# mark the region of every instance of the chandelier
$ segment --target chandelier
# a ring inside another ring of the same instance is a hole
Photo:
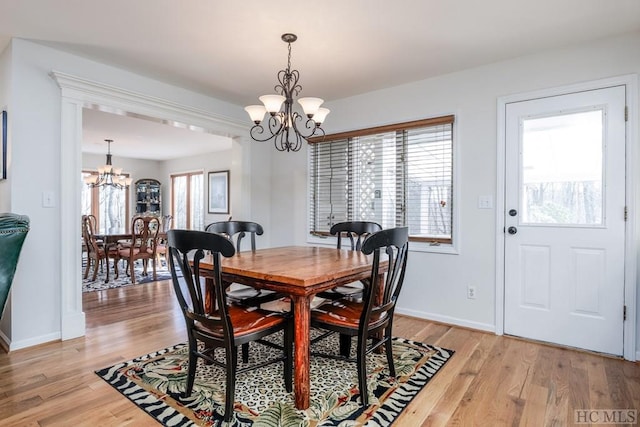
[[[91,187],[95,187],[112,186],[119,189],[123,189],[131,185],[132,180],[131,178],[121,174],[123,168],[116,168],[112,166],[112,156],[110,150],[110,144],[114,141],[109,139],[104,139],[108,144],[108,152],[106,156],[106,164],[98,168],[98,175],[93,174],[84,178],[85,183]]]
[[[324,131],[320,126],[331,110],[319,106],[324,102],[321,98],[309,97],[304,97],[297,100],[304,112],[304,116],[293,110],[294,97],[302,91],[302,86],[298,84],[299,76],[299,70],[291,70],[291,44],[297,40],[297,35],[289,33],[281,35],[282,40],[288,44],[288,59],[287,68],[278,72],[278,84],[273,88],[280,94],[264,95],[258,98],[264,105],[250,105],[245,108],[254,124],[250,131],[251,138],[259,142],[264,142],[273,139],[276,149],[280,151],[299,151],[303,140],[316,135],[325,135]],[[267,111],[269,115],[265,118]]]

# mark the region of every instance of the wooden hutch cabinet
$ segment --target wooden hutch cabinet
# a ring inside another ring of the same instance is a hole
[[[159,181],[154,179],[141,179],[135,182],[135,191],[136,203],[135,210],[137,215],[152,215],[161,216],[161,185]]]

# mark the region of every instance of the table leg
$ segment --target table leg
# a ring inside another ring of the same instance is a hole
[[[214,284],[213,279],[209,277],[205,277],[205,295],[204,302],[205,306],[204,308],[206,313],[213,314],[215,309],[215,297]]]
[[[310,405],[310,303],[311,297],[299,296],[292,296],[293,303],[294,325],[294,382],[295,404],[296,408],[302,410],[307,409]]]

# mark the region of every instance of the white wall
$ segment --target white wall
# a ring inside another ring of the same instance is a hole
[[[403,313],[491,331],[495,330],[495,281],[496,211],[477,208],[479,195],[501,196],[496,194],[497,100],[501,96],[627,74],[640,72],[640,34],[632,35],[570,49],[557,50],[498,63],[349,98],[330,102],[331,113],[324,126],[327,133],[357,129],[454,113],[456,117],[455,133],[459,150],[457,182],[460,239],[459,255],[411,252],[405,286],[397,309]],[[306,180],[306,156],[303,152],[295,155],[279,153],[273,157],[272,191],[280,196],[279,203],[273,204],[271,213],[274,218],[289,218],[290,224],[273,224],[291,230],[305,230],[306,186],[292,180]],[[476,285],[477,299],[466,299],[467,285]],[[307,236],[294,233],[296,244],[304,244]]]
[[[204,222],[205,226],[211,222],[227,220],[231,215],[237,220],[251,220],[251,192],[246,190],[250,184],[250,173],[248,164],[251,157],[251,151],[237,141],[233,141],[231,150],[222,150],[200,155],[169,160],[162,163],[162,182],[166,184],[163,193],[163,208],[169,214],[171,207],[170,178],[171,174],[175,174],[200,171],[204,173],[204,187],[203,204],[205,211]],[[228,214],[214,214],[208,212],[208,172],[229,170],[229,179],[230,197]]]

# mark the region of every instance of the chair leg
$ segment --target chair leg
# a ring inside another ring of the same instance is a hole
[[[133,284],[135,284],[135,274],[134,263],[133,261],[129,261],[130,272],[131,282]]]
[[[340,354],[342,356],[346,358],[348,358],[350,354],[351,346],[351,336],[346,334],[340,334],[339,342]]]
[[[195,353],[197,349],[197,342],[189,342],[189,360],[187,382],[186,388],[183,396],[188,397],[191,395],[193,388],[198,358]]]
[[[151,261],[153,265],[153,277],[154,281],[157,280],[156,263],[156,261],[155,256]]]
[[[368,406],[368,393],[367,386],[366,363],[366,347],[367,341],[365,336],[364,338],[358,337],[357,359],[357,363],[358,379],[360,391],[362,405],[366,407]]]
[[[389,368],[390,376],[395,378],[396,374],[393,356],[393,347],[391,338],[390,333],[385,333],[385,347],[388,366]]]
[[[226,377],[225,410],[224,417],[224,422],[229,422],[233,419],[234,413],[235,384],[235,380],[237,368],[237,348],[226,349],[227,368]]]
[[[86,265],[84,274],[83,278],[86,279],[87,279],[91,264],[91,258],[87,257]]]
[[[244,343],[241,348],[242,352],[242,359],[243,363],[248,363],[249,353],[249,343]]]
[[[92,280],[95,281],[97,278],[97,276],[99,265],[98,266],[99,263],[97,259],[95,260],[94,261],[94,268]]]

